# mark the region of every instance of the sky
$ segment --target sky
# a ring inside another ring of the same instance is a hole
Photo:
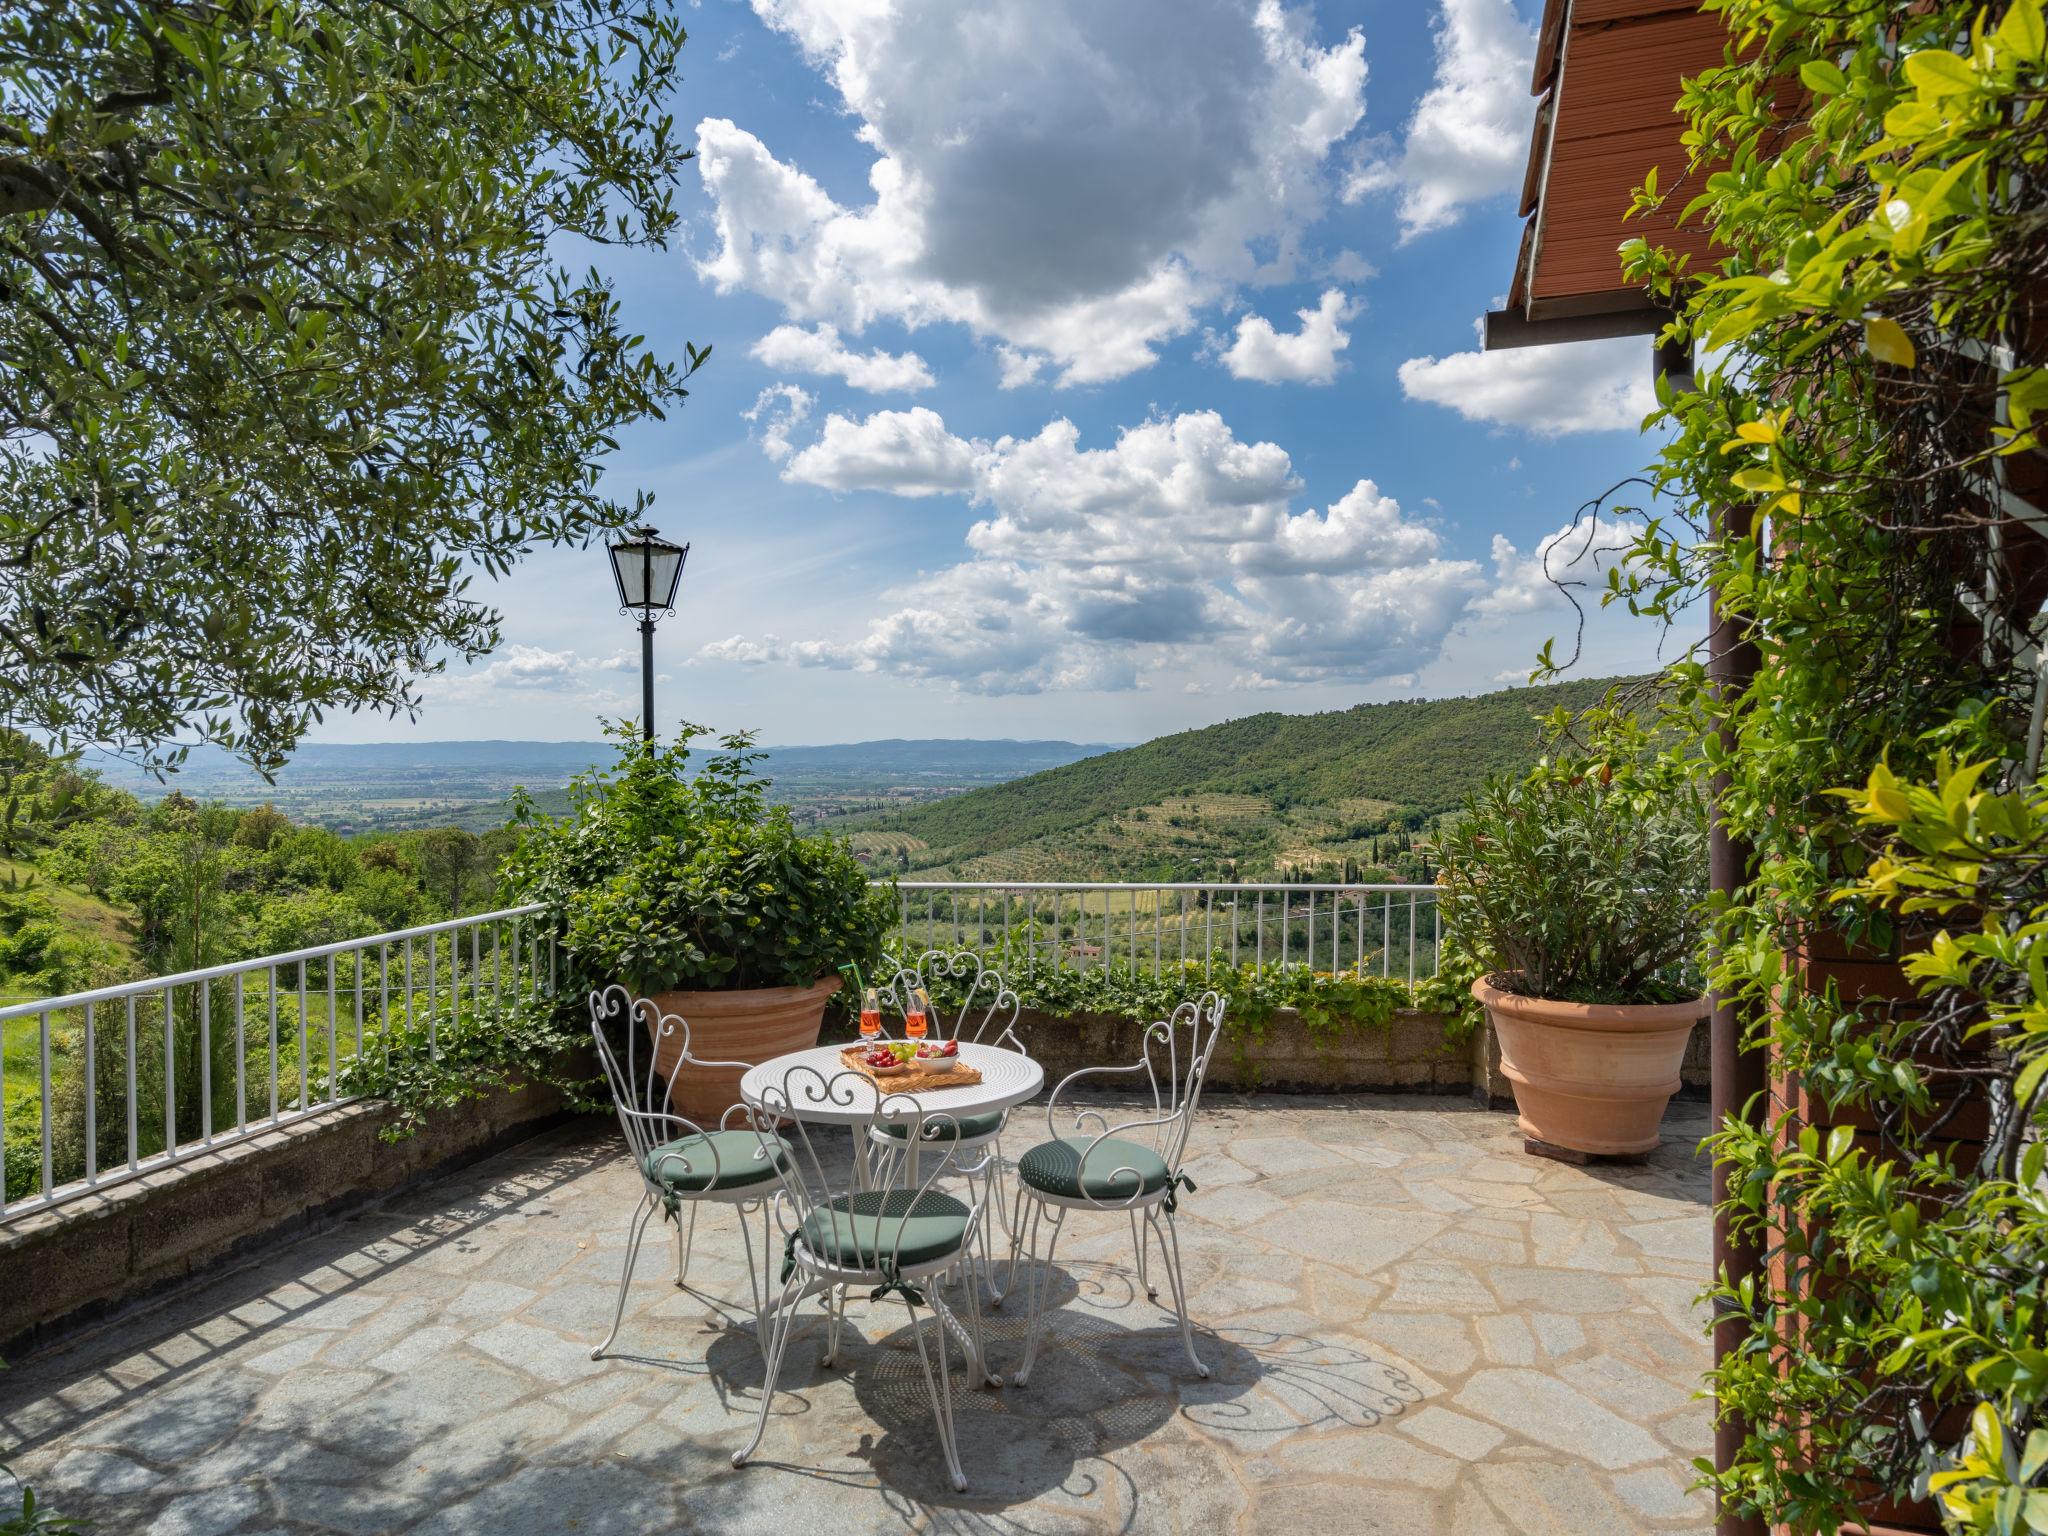
[[[1598,582],[1603,534],[1568,536],[1583,504],[1649,460],[1650,346],[1646,338],[1481,354],[1475,327],[1510,279],[1532,104],[1528,91],[1538,0],[702,0],[683,12],[691,35],[674,116],[699,151],[676,197],[684,224],[668,249],[602,256],[633,324],[672,356],[688,341],[714,350],[683,408],[625,434],[605,476],[614,495],[651,491],[661,532],[693,546],[674,612],[657,631],[657,714],[789,744],[923,736],[1129,741],[1248,714],[1484,691],[1524,680],[1544,639],[1577,626],[1545,572]],[[504,644],[488,659],[426,680],[417,719],[332,718],[315,740],[579,739],[638,707],[638,638],[616,601],[602,549],[544,549],[479,595],[502,611]],[[1579,676],[1653,666],[1659,632],[1610,612],[1589,623]]]

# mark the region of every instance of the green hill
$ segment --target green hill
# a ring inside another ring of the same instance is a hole
[[[1539,755],[1538,718],[1561,706],[1577,711],[1597,702],[1617,679],[1591,679],[1471,697],[1372,704],[1316,715],[1261,714],[1177,734],[910,809],[847,819],[843,824],[855,846],[878,869],[990,879],[1253,878],[1285,871],[1344,874],[1346,865],[1404,873],[1413,836],[1495,773],[1520,770]]]

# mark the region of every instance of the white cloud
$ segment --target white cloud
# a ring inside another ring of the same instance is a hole
[[[1324,275],[1341,283],[1358,284],[1378,276],[1378,270],[1375,266],[1353,250],[1346,248],[1340,250],[1324,264]]]
[[[1301,327],[1295,332],[1283,335],[1263,316],[1253,314],[1240,318],[1232,344],[1219,357],[1233,377],[1267,383],[1295,382],[1327,385],[1335,380],[1339,365],[1338,354],[1350,346],[1350,334],[1342,327],[1356,312],[1339,289],[1325,290],[1316,308],[1296,311]]]
[[[1343,194],[1348,202],[1381,191],[1395,194],[1402,241],[1456,223],[1466,205],[1518,188],[1524,172],[1534,105],[1529,89],[1536,38],[1509,0],[1441,0],[1436,38],[1436,69],[1432,85],[1419,101],[1406,126],[1399,150],[1364,160],[1348,180]]]
[[[1056,418],[1033,436],[972,440],[953,435],[936,412],[920,409],[828,418],[818,440],[787,459],[785,479],[914,497],[953,492],[984,512],[967,532],[964,557],[882,596],[880,615],[850,639],[733,636],[700,650],[698,660],[743,665],[788,664],[888,673],[984,694],[1131,687],[1205,663],[1250,685],[1335,680],[1360,683],[1411,676],[1438,657],[1452,631],[1557,603],[1556,593],[1529,580],[1555,539],[1528,556],[1498,539],[1493,566],[1448,555],[1436,527],[1412,517],[1368,478],[1322,509],[1298,506],[1302,486],[1287,452],[1272,442],[1242,442],[1214,411],[1151,419],[1123,431],[1110,446],[1085,447],[1074,423]]]
[[[1076,425],[1059,418],[1028,439],[1000,438],[980,455],[976,502],[990,505],[993,514],[968,530],[967,544],[981,556],[1052,560],[1079,566],[1114,565],[1189,576],[1233,549],[1268,537],[1299,488],[1287,453],[1273,443],[1242,444],[1218,414],[1204,410],[1125,429],[1111,448],[1082,449]]]
[[[1442,544],[1434,529],[1406,520],[1395,498],[1383,495],[1372,480],[1364,479],[1320,516],[1311,509],[1292,516],[1281,514],[1265,540],[1239,546],[1233,562],[1239,570],[1266,575],[1301,574],[1363,568],[1383,569],[1412,567],[1436,556]]]
[[[815,399],[798,385],[778,383],[761,391],[752,407],[742,414],[744,420],[761,423],[760,439],[764,454],[778,463],[787,460],[793,450],[788,437],[808,416]]]
[[[422,690],[437,702],[457,703],[487,700],[509,692],[576,695],[604,708],[621,706],[624,698],[611,690],[593,688],[592,672],[617,670],[617,658],[589,658],[569,648],[557,651],[515,642],[494,655],[485,664],[465,671],[438,675],[425,680]]]
[[[846,348],[835,325],[821,324],[809,329],[787,324],[775,327],[751,348],[751,355],[771,368],[839,377],[856,388],[871,392],[917,391],[933,386],[934,377],[923,359],[915,352],[892,354],[878,348],[863,354]]]
[[[1483,581],[1474,561],[1433,558],[1421,562],[1342,574],[1308,573],[1283,582],[1262,578],[1239,584],[1251,603],[1264,610],[1264,620],[1251,638],[1250,654],[1260,676],[1277,681],[1387,681],[1410,676],[1439,655],[1447,638],[1483,591]]]
[[[1000,387],[1007,390],[1021,387],[1037,382],[1047,360],[1041,355],[1021,351],[1006,344],[999,344],[995,349],[1000,369]]]
[[[1494,535],[1491,552],[1495,567],[1494,587],[1474,608],[1482,617],[1497,618],[1555,607],[1563,600],[1559,585],[1574,588],[1581,602],[1595,602],[1611,568],[1626,564],[1623,556],[1635,544],[1639,530],[1631,525],[1590,515],[1547,536],[1526,554],[1502,535]]]
[[[970,490],[974,483],[974,447],[948,433],[939,414],[919,406],[907,412],[880,411],[861,421],[836,413],[827,417],[820,438],[787,460],[781,478],[837,491],[878,490],[909,498]]]
[[[1161,343],[1192,329],[1197,313],[1241,284],[1289,280],[1299,274],[1302,236],[1328,202],[1331,156],[1364,115],[1364,39],[1355,29],[1327,47],[1314,40],[1309,14],[1263,0],[1249,12],[1235,0],[992,0],[970,7],[943,0],[754,0],[756,10],[830,80],[874,157],[865,205],[846,206],[736,123],[714,117],[698,125],[699,165],[712,200],[717,247],[697,267],[721,291],[742,287],[776,300],[792,322],[825,322],[857,335],[873,320],[962,324],[996,347],[1011,388],[1050,368],[1061,385],[1108,381],[1149,365]]]
[[[1406,397],[1455,409],[1468,420],[1522,428],[1544,436],[1611,430],[1636,430],[1655,406],[1650,344],[1644,337],[1462,353],[1407,360],[1397,371]]]

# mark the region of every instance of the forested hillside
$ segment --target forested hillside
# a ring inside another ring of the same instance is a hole
[[[453,827],[346,839],[329,829],[300,825],[270,805],[239,808],[174,794],[149,805],[17,734],[0,730],[0,1003],[18,1004],[113,984],[352,939],[489,908],[499,898],[498,866],[514,834],[502,829],[482,837]],[[322,965],[313,961],[294,995],[289,976],[259,973],[248,979],[248,1007],[271,1026],[238,1062],[233,1023],[243,988],[213,992],[210,1037],[200,1023],[202,1001],[189,988],[177,998],[175,1049],[164,1040],[164,1003],[153,993],[125,1017],[137,1043],[134,1057],[120,1052],[118,1032],[98,1037],[100,1092],[114,1093],[131,1064],[135,1114],[113,1098],[97,1105],[101,1157],[123,1156],[122,1121],[133,1127],[142,1157],[160,1148],[175,1092],[176,1116],[189,1128],[200,1124],[205,1077],[188,1069],[172,1083],[160,1064],[211,1052],[214,1124],[239,1113],[236,1084],[280,1073],[288,1101],[293,1077],[337,1070],[333,1056],[319,1064],[306,1054],[306,1024],[316,1040],[333,1017],[331,993],[322,1014]],[[80,1010],[50,1015],[46,1064],[42,1018],[32,1014],[0,1024],[0,1160],[9,1199],[27,1193],[42,1174],[41,1126],[52,1125],[51,1168],[58,1183],[83,1172],[90,1126]],[[361,974],[352,958],[323,973],[331,980]]]
[[[1421,871],[1414,836],[1493,774],[1520,770],[1539,754],[1538,718],[1560,707],[1578,711],[1598,700],[1617,680],[1593,679],[1463,698],[1373,704],[1313,715],[1262,714],[1178,734],[908,810],[847,820],[845,825],[871,864],[909,874],[943,871],[966,879],[1247,878],[1283,874],[1356,878],[1371,869],[1410,876]]]
[[[13,998],[53,995],[139,976],[194,968],[379,932],[480,909],[496,896],[496,868],[511,832],[476,835],[452,827],[350,839],[323,828],[299,825],[271,806],[236,809],[175,794],[150,805],[49,754],[19,734],[0,731],[0,994]]]

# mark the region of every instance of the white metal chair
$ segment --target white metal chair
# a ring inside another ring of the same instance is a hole
[[[603,1342],[592,1348],[591,1359],[603,1358],[617,1337],[645,1226],[657,1209],[676,1224],[676,1285],[688,1290],[687,1277],[698,1208],[705,1203],[733,1206],[738,1212],[752,1295],[752,1315],[758,1320],[765,1302],[770,1247],[768,1207],[788,1157],[788,1145],[759,1135],[741,1104],[728,1108],[717,1129],[707,1132],[672,1109],[673,1075],[661,1072],[655,1063],[671,1041],[676,1048],[676,1065],[741,1066],[746,1064],[705,1061],[690,1054],[688,1023],[679,1016],[662,1014],[650,999],[634,1000],[625,987],[614,984],[590,995],[591,1029],[642,1189],[629,1236],[613,1323]],[[752,1211],[760,1212],[762,1253],[758,1264],[747,1223]]]
[[[1055,1247],[1068,1211],[1078,1209],[1129,1212],[1137,1255],[1137,1278],[1152,1300],[1158,1294],[1148,1275],[1148,1235],[1158,1241],[1187,1358],[1201,1378],[1210,1373],[1195,1351],[1174,1224],[1178,1190],[1195,1188],[1182,1169],[1187,1140],[1224,1014],[1224,999],[1213,991],[1177,1007],[1169,1018],[1146,1026],[1140,1060],[1128,1066],[1083,1068],[1067,1076],[1052,1093],[1046,1109],[1049,1138],[1019,1157],[1019,1217],[1011,1248],[1010,1283],[1013,1290],[1020,1251],[1027,1264],[1027,1324],[1024,1354],[1012,1380],[1026,1386],[1044,1331],[1044,1305]],[[1143,1073],[1152,1101],[1151,1111],[1114,1123],[1102,1109],[1071,1103],[1069,1091],[1084,1080]],[[1041,1226],[1048,1230],[1042,1266],[1036,1250]],[[1063,1102],[1072,1124],[1063,1135],[1058,1123]]]
[[[773,1208],[785,1241],[780,1296],[764,1313],[766,1368],[759,1419],[752,1438],[731,1460],[743,1467],[761,1446],[787,1345],[804,1298],[823,1293],[828,1317],[825,1365],[837,1362],[848,1286],[866,1286],[876,1302],[894,1294],[903,1300],[926,1380],[940,1441],[955,1489],[967,1488],[956,1449],[947,1340],[949,1333],[961,1344],[970,1372],[988,1376],[974,1285],[965,1285],[967,1324],[964,1329],[928,1282],[967,1274],[980,1210],[934,1187],[957,1158],[955,1143],[943,1134],[925,1137],[928,1128],[946,1129],[944,1112],[928,1111],[910,1094],[879,1095],[868,1126],[854,1126],[855,1137],[869,1135],[884,1116],[907,1120],[912,1134],[873,1143],[867,1178],[848,1190],[827,1173],[802,1114],[805,1105],[852,1104],[868,1088],[859,1073],[794,1066],[762,1095],[753,1112],[764,1153],[777,1145],[789,1147]],[[930,1310],[936,1328],[935,1351],[928,1349],[919,1309]],[[921,1172],[915,1149],[925,1146]]]
[[[1030,1054],[1015,1028],[1021,1011],[1020,999],[998,971],[987,967],[980,953],[971,949],[952,951],[931,949],[919,956],[914,964],[898,960],[893,980],[877,990],[885,1003],[903,1013],[915,987],[932,994],[933,983],[943,978],[967,983],[949,1032],[937,1018],[931,1025],[944,1037]],[[994,1236],[989,1229],[991,1222],[1006,1237],[1013,1236],[1004,1180],[1000,1140],[1011,1111],[1003,1109],[945,1119],[933,1118],[923,1128],[927,1140],[947,1136],[958,1157],[953,1170],[966,1180],[982,1219],[980,1252],[993,1306],[1001,1307],[1005,1292],[996,1284]],[[894,1120],[874,1126],[869,1134],[878,1148],[901,1144],[908,1130],[904,1123]]]

